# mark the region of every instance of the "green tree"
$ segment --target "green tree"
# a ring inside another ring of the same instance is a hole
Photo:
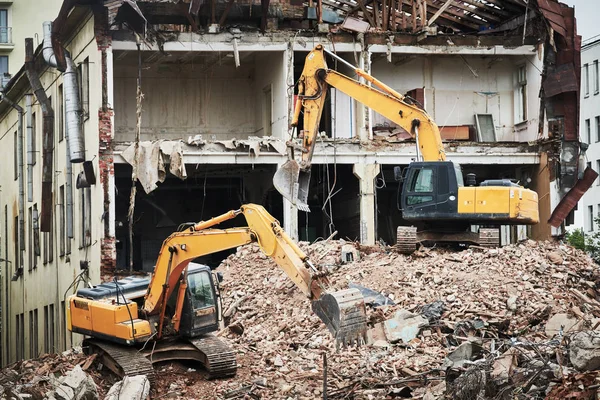
[[[600,216],[595,218],[594,223],[597,229],[592,232],[586,234],[582,228],[571,232],[567,232],[565,238],[570,245],[576,248],[587,252],[596,263],[600,265]]]

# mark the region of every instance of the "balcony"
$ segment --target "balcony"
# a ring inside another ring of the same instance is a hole
[[[11,49],[15,46],[14,45],[12,38],[12,27],[0,27],[0,49]]]

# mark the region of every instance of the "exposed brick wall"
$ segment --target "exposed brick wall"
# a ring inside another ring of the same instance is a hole
[[[116,264],[116,240],[113,236],[108,238],[103,238],[101,241],[101,275],[103,278],[112,276],[115,270]]]
[[[99,119],[99,169],[100,181],[103,189],[104,219],[104,236],[101,243],[101,275],[110,274],[114,271],[116,264],[116,256],[115,237],[110,235],[110,221],[115,217],[110,211],[111,192],[110,177],[114,177],[114,158],[112,146],[112,127],[111,118],[113,114],[112,109],[100,109],[98,113]]]
[[[104,223],[104,233],[101,243],[101,276],[109,278],[114,272],[116,267],[116,240],[110,231],[110,221],[115,217],[110,211],[111,191],[110,178],[114,176],[114,157],[112,145],[113,130],[112,123],[112,117],[114,113],[108,102],[107,51],[113,42],[108,29],[108,17],[106,7],[94,7],[94,25],[95,37],[98,49],[101,53],[102,87],[102,105],[98,111],[99,153],[99,174],[103,191]]]

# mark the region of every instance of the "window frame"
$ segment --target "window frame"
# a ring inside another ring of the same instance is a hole
[[[584,97],[589,97],[590,93],[590,89],[589,70],[589,64],[587,63],[585,64],[584,65]]]

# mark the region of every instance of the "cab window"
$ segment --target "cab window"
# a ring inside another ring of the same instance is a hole
[[[208,272],[200,272],[188,276],[188,289],[191,295],[193,308],[198,309],[215,305],[213,290]]]
[[[429,168],[422,168],[415,174],[410,187],[410,192],[415,192],[419,193],[428,192],[433,192],[433,169]]]

